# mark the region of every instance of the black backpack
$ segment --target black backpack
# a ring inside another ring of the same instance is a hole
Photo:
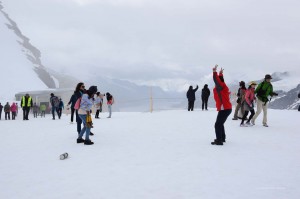
[[[56,96],[55,95],[52,99],[53,105],[55,107],[59,107],[60,101],[58,97]]]

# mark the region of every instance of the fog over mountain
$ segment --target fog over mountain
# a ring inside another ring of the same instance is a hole
[[[74,89],[76,84],[81,81],[85,82],[87,86],[92,85],[97,85],[101,93],[110,92],[114,95],[117,102],[115,106],[116,110],[135,110],[148,111],[152,105],[155,110],[184,108],[187,106],[185,93],[189,85],[199,85],[199,89],[196,95],[197,100],[195,106],[198,109],[201,105],[201,90],[204,84],[208,84],[211,90],[213,85],[211,69],[207,68],[206,75],[199,77],[198,81],[192,80],[190,81],[183,78],[179,81],[167,80],[161,83],[151,81],[146,84],[141,81],[139,85],[134,82],[128,81],[106,76],[105,70],[98,70],[96,67],[94,71],[89,69],[84,71],[85,75],[71,75],[74,73],[61,72],[55,71],[53,66],[44,66],[42,58],[43,52],[40,51],[38,45],[32,43],[29,36],[24,34],[19,27],[17,22],[8,14],[0,0],[0,22],[1,42],[0,53],[1,59],[0,63],[2,88],[1,91],[0,99],[13,99],[17,92],[49,90],[51,92],[56,89],[67,89],[71,94]],[[276,72],[272,74],[273,78],[273,86],[275,91],[279,92],[280,96],[272,99],[270,107],[276,109],[295,109],[299,103],[296,93],[300,91],[298,73],[285,72]],[[229,86],[233,94],[237,91],[238,82],[242,80],[246,82],[254,81],[250,77],[245,74],[241,74],[240,77],[232,76],[230,72],[225,70],[225,79]],[[212,94],[209,102],[210,108],[215,106]],[[168,91],[171,87],[180,89],[170,89],[178,91]],[[234,94],[231,99],[234,103]],[[263,79],[258,79],[258,83]],[[160,84],[162,87],[155,86]]]

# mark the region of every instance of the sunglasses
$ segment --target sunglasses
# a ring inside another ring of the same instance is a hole
[[[82,84],[81,88],[85,88],[84,84],[83,86]]]

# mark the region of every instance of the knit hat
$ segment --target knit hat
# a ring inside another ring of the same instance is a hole
[[[249,85],[256,85],[258,84],[254,81],[251,81]]]
[[[97,91],[97,86],[92,86],[90,87],[89,87],[88,91],[93,94],[95,94]]]
[[[272,79],[271,75],[267,74],[265,75],[265,79]]]

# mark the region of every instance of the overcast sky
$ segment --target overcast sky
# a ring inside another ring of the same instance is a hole
[[[186,84],[202,83],[205,79],[210,77],[212,66],[217,63],[225,69],[226,78],[230,81],[245,79],[249,80],[262,78],[266,73],[272,73],[276,71],[285,71],[300,72],[300,0],[294,0],[184,0],[1,0],[5,10],[18,25],[20,29],[42,53],[42,61],[44,65],[59,71],[76,74],[80,69],[83,77],[92,72],[119,79],[127,79],[135,82],[146,83],[154,83],[171,88],[176,88]]]

